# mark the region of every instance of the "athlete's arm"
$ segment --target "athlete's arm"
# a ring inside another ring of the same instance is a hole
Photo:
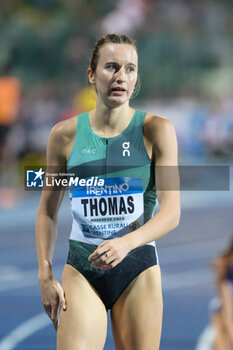
[[[56,330],[57,327],[57,313],[59,304],[65,309],[65,303],[64,294],[61,285],[54,277],[52,271],[52,260],[57,234],[57,219],[58,211],[64,195],[64,189],[60,189],[53,187],[49,189],[43,189],[36,220],[36,234],[37,250],[39,270],[39,281],[41,289],[42,300],[46,313],[50,316]],[[66,165],[66,161],[64,151],[64,137],[62,134],[64,130],[62,122],[56,125],[51,131],[48,143],[47,152],[47,163],[46,174],[51,173],[59,173],[59,170],[63,172]]]
[[[173,229],[178,226],[180,217],[180,201],[179,184],[178,161],[178,148],[175,130],[171,122],[164,118],[155,117],[151,119],[149,127],[151,135],[152,148],[155,159],[156,190],[160,208],[159,212],[151,219],[142,226],[133,232],[119,238],[106,241],[99,245],[97,249],[93,252],[89,258],[92,262],[92,266],[106,269],[115,267],[127,254],[130,251],[137,247],[142,246],[163,236]],[[102,253],[107,252],[108,257]],[[99,255],[101,257],[96,259]]]
[[[156,191],[159,204],[159,212],[139,229],[125,236],[133,247],[134,248],[158,239],[166,234],[176,227],[178,226],[180,218],[180,187],[178,165],[178,148],[175,130],[173,124],[168,120],[164,118],[160,118],[158,119],[152,119],[150,124],[151,130],[152,146],[155,162],[155,173]]]

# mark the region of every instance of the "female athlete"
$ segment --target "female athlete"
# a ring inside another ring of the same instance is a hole
[[[96,108],[88,112],[58,123],[51,131],[47,151],[47,172],[64,169],[78,177],[78,182],[69,189],[73,218],[67,263],[64,268],[62,286],[54,277],[52,271],[52,259],[56,238],[56,231],[58,211],[64,194],[64,189],[43,191],[38,211],[36,226],[37,247],[39,267],[39,280],[44,308],[57,330],[57,350],[74,350],[78,349],[99,350],[104,348],[107,329],[107,310],[111,309],[111,318],[114,341],[117,350],[154,350],[159,348],[161,334],[163,305],[161,286],[161,278],[155,242],[178,225],[180,216],[179,182],[177,164],[177,141],[173,125],[168,119],[133,109],[129,106],[129,101],[136,88],[138,77],[138,56],[135,42],[125,35],[109,34],[98,40],[92,53],[88,70],[89,82],[96,88]],[[159,211],[153,216],[156,198],[159,202]],[[57,319],[60,306],[59,325]]]
[[[215,330],[214,350],[229,350],[233,349],[233,236],[232,238],[229,247],[215,260],[213,264],[216,275],[217,286],[218,290],[219,298],[214,306],[212,302],[212,320]]]

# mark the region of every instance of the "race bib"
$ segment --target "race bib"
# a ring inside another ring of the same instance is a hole
[[[134,230],[143,225],[144,220],[143,188],[141,179],[134,177],[116,177],[114,178],[104,178],[104,184],[101,186],[76,186],[72,192],[72,210],[74,218],[79,225],[85,237],[107,239],[115,237],[119,237]]]

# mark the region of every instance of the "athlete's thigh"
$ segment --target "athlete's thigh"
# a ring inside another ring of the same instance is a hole
[[[122,294],[114,305],[111,312],[112,322],[112,327],[115,344],[117,350],[158,350],[160,342],[161,335],[162,321],[163,305],[161,285],[161,278],[160,267],[157,265],[147,269],[134,279]]]
[[[99,297],[82,274],[80,273],[70,265],[66,265],[63,274],[63,281],[62,285],[64,290],[67,308],[65,311],[61,310],[57,338],[57,350],[102,350],[105,342],[107,330],[107,315],[105,307]]]

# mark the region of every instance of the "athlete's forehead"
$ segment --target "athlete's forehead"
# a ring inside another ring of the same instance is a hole
[[[122,44],[106,43],[100,48],[99,53],[99,59],[98,63],[103,64],[107,62],[116,62],[122,64],[134,64],[136,67],[138,63],[138,55],[136,50],[132,45],[128,44]]]

